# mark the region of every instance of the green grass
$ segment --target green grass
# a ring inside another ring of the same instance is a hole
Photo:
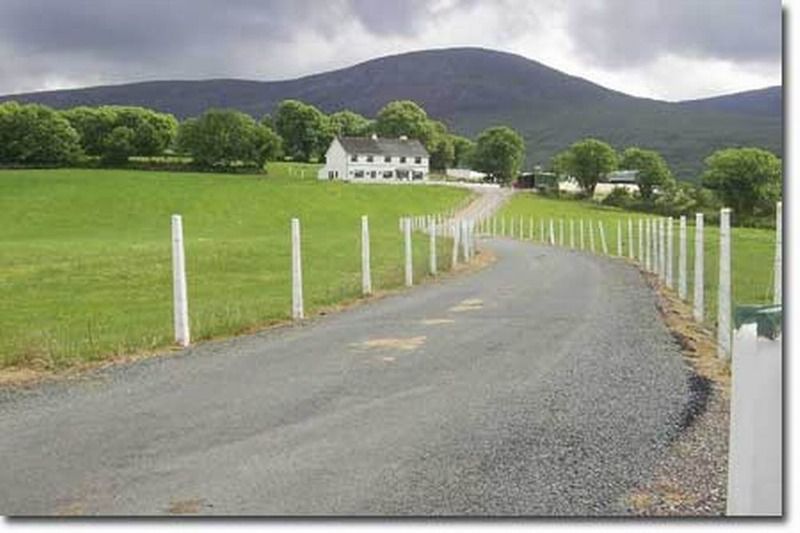
[[[588,220],[601,221],[605,229],[609,254],[616,255],[618,221],[622,221],[623,255],[628,257],[627,219],[631,218],[634,222],[634,251],[638,252],[638,220],[648,218],[646,214],[626,211],[585,201],[555,199],[542,197],[532,193],[522,193],[514,196],[498,215],[509,218],[523,216],[526,239],[528,235],[529,217],[534,217],[536,228],[534,239],[540,240],[539,223],[542,218],[555,220],[556,239],[558,239],[558,219],[565,220],[565,244],[569,246],[568,231],[568,219],[576,220],[576,241],[578,219],[585,219],[588,228]],[[773,291],[773,262],[775,242],[775,230],[734,227],[732,231],[732,295],[733,305],[771,303]],[[705,280],[704,305],[706,322],[712,326],[716,321],[717,297],[719,266],[719,228],[706,223],[704,234],[704,276]],[[694,215],[687,216],[687,290],[689,302],[693,300],[694,262]],[[676,219],[674,230],[674,260],[673,273],[677,292],[678,221]],[[600,252],[600,239],[595,233],[596,250]],[[588,248],[588,229],[586,241]]]
[[[33,364],[56,368],[82,361],[162,347],[172,343],[170,214],[183,214],[192,337],[196,340],[230,334],[290,317],[290,217],[301,218],[306,309],[309,314],[323,307],[360,296],[360,216],[370,216],[374,287],[381,290],[402,284],[402,237],[398,229],[398,216],[444,212],[467,200],[467,191],[446,187],[409,187],[316,182],[316,165],[270,164],[267,175],[225,175],[109,170],[32,170],[0,171],[0,366]],[[427,238],[417,234],[414,244],[415,278],[427,272]],[[442,268],[448,268],[446,244],[440,240]]]

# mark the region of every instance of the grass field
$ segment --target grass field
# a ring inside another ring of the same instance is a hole
[[[577,221],[583,218],[588,226],[588,220],[602,221],[605,229],[609,254],[616,255],[618,221],[622,220],[623,255],[628,256],[627,220],[631,218],[634,222],[634,250],[638,252],[638,219],[647,218],[646,214],[626,211],[584,201],[545,198],[532,193],[522,193],[514,196],[498,215],[509,218],[523,216],[526,239],[529,217],[534,217],[536,228],[534,239],[539,240],[539,221],[543,218],[549,221],[553,217],[558,233],[558,219],[565,219],[565,234],[568,230],[568,220],[573,219]],[[771,303],[773,291],[773,260],[775,249],[775,230],[744,228],[733,228],[732,239],[732,295],[733,305]],[[717,294],[719,267],[719,228],[706,223],[704,234],[704,271],[705,283],[704,302],[706,322],[712,325],[716,320]],[[688,298],[692,301],[694,272],[694,214],[687,217],[687,257]],[[674,247],[675,261],[673,269],[676,289],[677,287],[678,224],[676,219],[674,231]],[[595,234],[596,250],[600,252],[600,240]]]
[[[468,191],[447,187],[407,187],[316,182],[316,165],[271,164],[268,175],[223,175],[107,170],[36,170],[0,171],[0,366],[28,365],[58,368],[75,362],[158,348],[172,343],[170,214],[183,214],[192,336],[194,340],[234,333],[288,318],[290,311],[290,217],[299,216],[302,226],[304,285],[307,313],[360,295],[360,216],[370,216],[374,287],[381,290],[402,284],[402,237],[398,229],[398,216],[440,213],[468,200]],[[427,238],[415,236],[415,276],[427,271]],[[439,254],[445,268],[449,266],[446,253]]]

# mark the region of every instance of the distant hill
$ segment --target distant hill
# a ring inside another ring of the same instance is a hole
[[[607,140],[619,148],[634,144],[660,150],[681,178],[694,179],[702,165],[702,159],[720,146],[755,145],[782,153],[782,119],[780,113],[774,113],[774,98],[781,104],[780,90],[766,89],[766,105],[759,91],[682,103],[672,103],[633,97],[563,73],[518,55],[476,48],[458,48],[414,52],[372,60],[344,69],[283,81],[266,82],[241,80],[159,81],[3,96],[25,102],[38,102],[59,108],[81,105],[119,104],[140,105],[174,113],[181,118],[196,115],[211,107],[234,107],[257,117],[270,113],[282,99],[295,98],[311,103],[328,112],[347,108],[371,117],[390,100],[415,99],[434,117],[445,121],[454,131],[471,137],[490,125],[509,124],[526,137],[528,164],[545,164],[552,155],[581,137],[596,136]]]

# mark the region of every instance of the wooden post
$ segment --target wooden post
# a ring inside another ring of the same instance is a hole
[[[540,240],[541,244],[546,242],[545,231],[545,219],[543,218],[541,219],[540,220]]]
[[[432,275],[437,275],[437,262],[436,239],[436,234],[437,226],[435,220],[429,225],[429,270]]]
[[[718,356],[725,359],[729,358],[731,354],[731,267],[731,251],[730,208],[722,208],[720,212],[720,236],[718,306],[717,328],[718,336]]]
[[[774,278],[773,299],[773,303],[777,305],[782,305],[782,202],[776,202],[776,238],[774,262]]]
[[[666,237],[667,241],[666,250],[666,278],[667,288],[674,289],[673,278],[673,262],[674,264],[673,247],[674,240],[673,231],[674,221],[672,217],[667,217],[667,231]]]
[[[640,264],[644,264],[644,257],[645,259],[643,240],[644,242],[644,232],[643,234],[644,226],[644,220],[640,218],[638,221],[638,259]]]
[[[623,254],[622,249],[622,224],[621,219],[618,219],[617,236],[617,256],[621,258]]]
[[[518,237],[520,240],[524,240],[524,228],[523,217],[524,216],[520,215],[518,221]]]
[[[501,220],[501,234],[504,238],[506,235],[506,218],[504,215]]]
[[[492,229],[491,233],[494,238],[497,234],[497,216],[493,216],[492,219]]]
[[[634,260],[633,233],[633,221],[629,216],[628,221],[628,239],[627,243],[628,253],[628,257],[630,260]]]
[[[459,230],[461,234],[462,251],[462,255],[465,262],[469,262],[470,258],[469,247],[469,237],[467,231],[466,219],[461,219],[459,225]]]
[[[513,216],[510,219],[509,236],[513,239],[515,236],[515,220]]]
[[[450,220],[450,225],[452,232],[452,237],[453,241],[452,250],[451,266],[457,265],[459,260],[459,248],[460,244],[459,239],[459,232],[457,229],[456,223],[454,220]]]
[[[303,291],[302,272],[301,249],[300,222],[297,218],[291,218],[292,256],[292,317],[296,320],[304,319]]]
[[[679,229],[679,240],[678,263],[678,295],[682,300],[686,300],[687,296],[687,254],[686,241],[687,233],[686,216],[680,216]]]
[[[411,227],[411,218],[406,218],[404,222],[404,234],[405,256],[405,285],[410,288],[413,284],[413,263],[412,250]]]
[[[550,218],[549,225],[549,244],[551,245],[555,245],[555,237],[554,226],[554,222],[552,218]]]
[[[645,270],[650,273],[651,269],[651,237],[652,225],[649,218],[645,222],[645,233],[644,238],[645,242],[644,259]]]
[[[595,254],[595,247],[594,232],[593,225],[590,220],[588,225],[589,227],[589,237],[590,251]]]
[[[695,238],[694,268],[693,307],[693,317],[698,322],[702,322],[704,318],[704,246],[703,242],[704,224],[702,213],[696,213]]]
[[[602,251],[604,255],[608,255],[608,251],[606,238],[605,234],[604,227],[601,221],[597,221],[597,224],[599,232],[601,243]]]
[[[185,259],[182,220],[181,215],[172,215],[171,221],[172,241],[173,285],[173,321],[175,342],[183,347],[190,346],[190,332],[188,310],[188,302],[185,266]]]
[[[364,214],[361,218],[361,240],[362,262],[362,294],[366,296],[372,294],[371,272],[370,255],[370,243],[368,217]]]
[[[574,219],[570,219],[570,248],[574,249],[575,247],[575,242]]]
[[[529,227],[528,236],[529,240],[533,241],[534,237],[534,225],[533,216],[529,217]]]
[[[563,219],[559,219],[559,245],[563,247],[564,245],[564,223]]]
[[[660,238],[659,245],[659,254],[660,276],[662,282],[666,281],[666,221],[664,217],[660,217],[659,220],[659,234]]]
[[[585,249],[585,237],[584,224],[584,220],[580,219],[579,223],[580,233],[580,249],[583,250]]]

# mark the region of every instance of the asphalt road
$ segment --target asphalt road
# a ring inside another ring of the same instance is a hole
[[[197,346],[179,354],[97,372],[81,379],[0,394],[0,513],[7,515],[96,514],[400,515],[580,515],[625,513],[626,492],[648,476],[663,450],[679,429],[688,401],[687,373],[677,347],[657,315],[655,300],[637,271],[624,263],[571,251],[495,239],[487,244],[499,255],[496,264],[478,273],[422,287],[300,325]]]

